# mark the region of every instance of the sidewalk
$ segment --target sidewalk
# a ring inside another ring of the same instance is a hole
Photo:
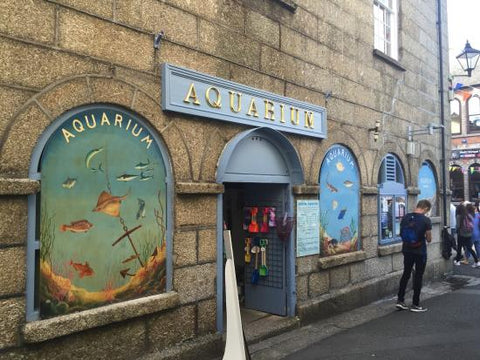
[[[452,275],[447,277],[445,281],[426,284],[422,290],[422,304],[429,308],[428,312],[420,314],[395,310],[396,297],[387,298],[368,305],[279,335],[249,346],[249,350],[253,360],[293,359],[359,359],[377,357],[384,359],[424,359],[435,358],[435,349],[442,348],[441,357],[447,359],[463,358],[469,350],[473,358],[480,358],[480,275],[480,270],[464,265],[460,267],[454,267]],[[445,352],[444,343],[451,341],[450,350],[459,352],[460,357],[449,355]],[[412,332],[420,331],[422,336],[412,337]],[[411,292],[406,295],[407,303],[411,302]],[[464,305],[468,307],[475,308],[470,312],[465,311]],[[457,341],[463,344],[458,350],[455,345]],[[456,339],[454,334],[460,334],[462,338]],[[411,327],[417,325],[418,329]]]

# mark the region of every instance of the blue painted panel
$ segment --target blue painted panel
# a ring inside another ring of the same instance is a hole
[[[165,63],[163,67],[162,86],[162,109],[252,126],[265,126],[277,130],[319,138],[326,138],[327,134],[326,117],[326,108],[246,86],[241,84],[222,79]]]

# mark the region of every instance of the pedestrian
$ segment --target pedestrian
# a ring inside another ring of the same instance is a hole
[[[425,215],[430,211],[431,207],[430,201],[423,199],[418,202],[414,211],[406,215],[402,220],[400,226],[403,243],[402,250],[404,261],[404,267],[402,276],[400,280],[396,308],[400,310],[409,310],[415,312],[424,312],[428,309],[420,305],[420,294],[422,286],[423,275],[426,267],[427,257],[427,251],[426,242],[430,243],[432,239],[431,231],[432,227],[431,220]],[[414,266],[415,270],[413,280],[413,297],[412,304],[410,308],[405,304],[404,300],[406,288]],[[415,244],[407,242],[407,236],[406,231],[408,228],[413,230],[417,239]]]
[[[478,205],[478,200],[475,204],[475,214],[473,223],[472,242],[477,256],[479,256],[480,252],[480,211]]]
[[[472,255],[474,259],[474,263],[472,267],[480,267],[480,263],[476,253],[472,248],[472,244],[473,224],[475,213],[475,208],[470,202],[465,206],[461,206],[457,207],[457,232],[458,236],[457,247],[457,254],[454,260],[454,265],[458,266],[461,264],[460,261],[462,257],[462,247],[465,247],[466,251]]]

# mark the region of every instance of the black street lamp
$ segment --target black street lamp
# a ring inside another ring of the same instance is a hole
[[[479,59],[480,51],[472,48],[467,39],[467,41],[464,50],[456,57],[462,68],[469,75],[454,75],[457,76],[466,76],[471,77],[471,73],[475,68]]]

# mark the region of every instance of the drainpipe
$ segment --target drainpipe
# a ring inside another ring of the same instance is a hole
[[[437,17],[438,39],[439,68],[440,82],[439,81],[440,108],[440,118],[442,127],[441,128],[441,161],[442,183],[442,190],[443,194],[442,198],[443,208],[443,224],[445,229],[447,226],[447,206],[446,163],[445,124],[444,101],[444,78],[443,67],[442,22],[442,8],[441,4],[442,0],[437,0]]]

